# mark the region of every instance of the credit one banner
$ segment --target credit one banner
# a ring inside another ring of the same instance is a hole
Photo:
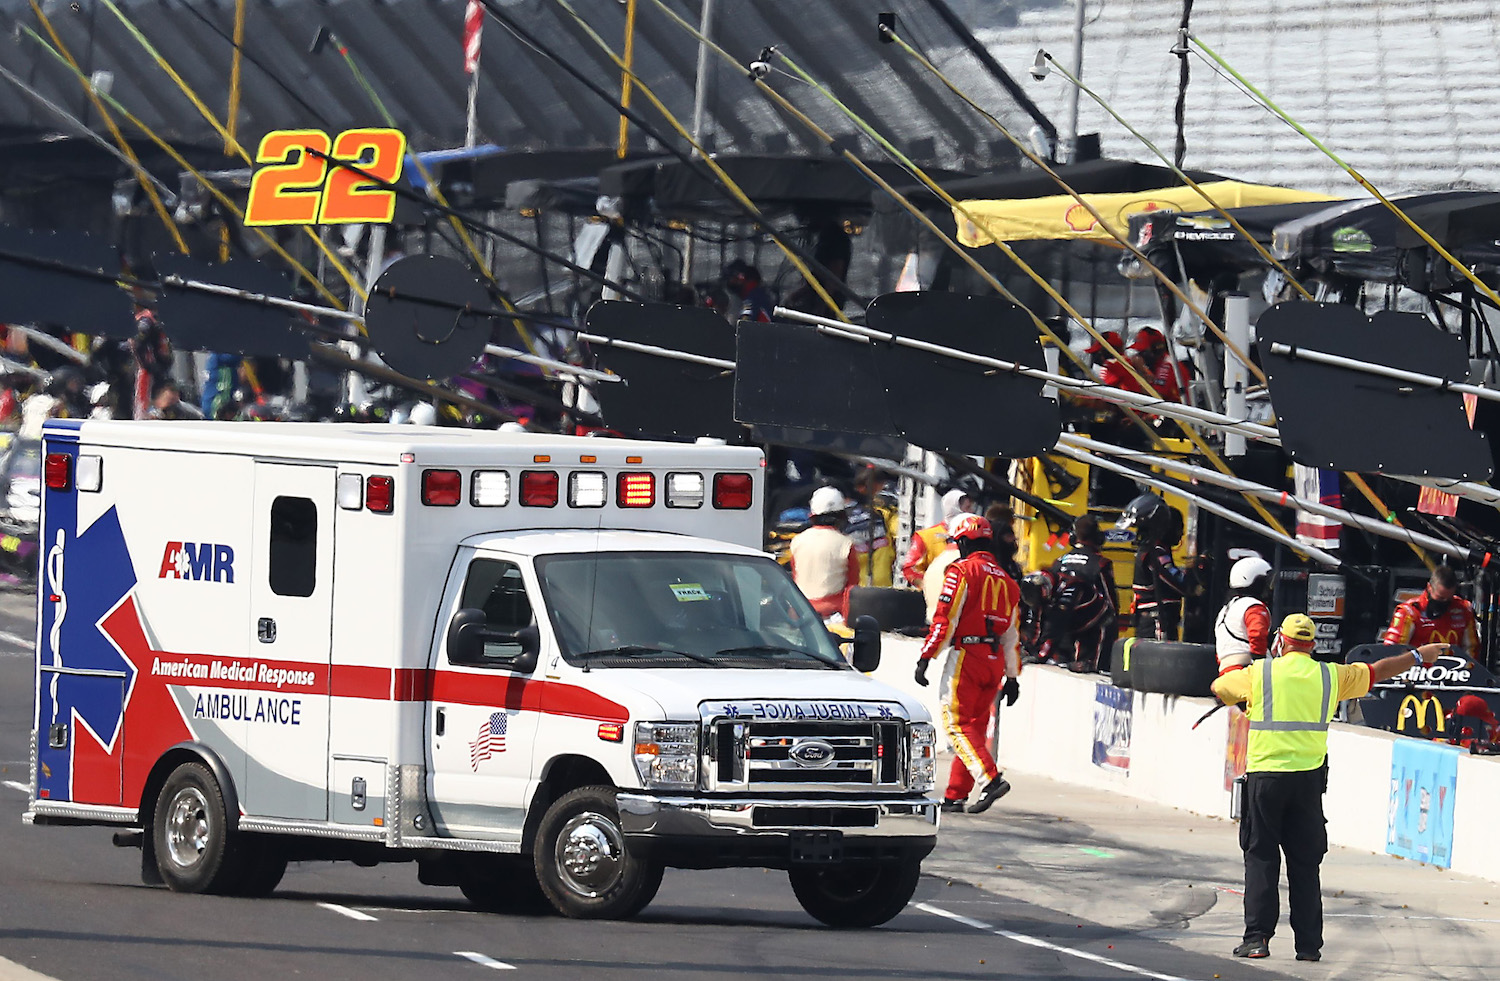
[[[1092,761],[1098,767],[1124,773],[1129,772],[1133,692],[1105,683],[1096,683]]]
[[[1386,852],[1390,854],[1444,868],[1451,866],[1458,756],[1460,751],[1458,747],[1411,738],[1397,739],[1393,746]]]

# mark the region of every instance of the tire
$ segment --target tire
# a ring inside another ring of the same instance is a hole
[[[1217,674],[1217,661],[1213,645],[1149,640],[1137,640],[1130,653],[1131,663],[1130,673],[1132,685],[1136,690],[1163,694],[1207,697],[1211,695],[1211,685]]]
[[[852,624],[857,616],[864,615],[874,616],[884,631],[893,631],[909,627],[922,628],[926,622],[926,610],[924,595],[920,590],[866,586],[855,586],[850,590],[848,623]]]
[[[1136,638],[1120,638],[1115,641],[1111,654],[1110,667],[1110,673],[1111,683],[1117,687],[1128,689],[1132,687],[1131,672],[1131,664],[1134,647],[1138,642]]]
[[[826,925],[837,928],[867,928],[885,923],[901,912],[913,897],[920,878],[920,860],[912,860],[896,863],[852,863],[841,866],[808,866],[792,868],[788,874],[794,893],[806,912]]]
[[[458,885],[464,896],[475,908],[485,912],[527,915],[540,915],[552,913],[554,908],[541,890],[532,861],[522,856],[496,856],[465,866],[458,877]]]
[[[231,893],[241,880],[245,849],[238,835],[230,831],[222,792],[208,767],[198,761],[179,765],[164,783],[154,809],[152,833],[157,867],[163,881],[172,891],[190,893]]]
[[[584,919],[623,919],[635,915],[649,903],[661,881],[662,864],[628,850],[621,827],[613,787],[593,786],[572,790],[551,804],[540,821],[534,849],[534,868],[540,888],[555,909],[566,917]]]

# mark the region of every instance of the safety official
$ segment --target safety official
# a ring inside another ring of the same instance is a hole
[[[1471,603],[1457,595],[1459,581],[1453,569],[1445,564],[1435,567],[1422,594],[1416,598],[1397,606],[1392,621],[1381,636],[1382,643],[1416,646],[1434,642],[1448,643],[1462,656],[1474,659],[1480,652],[1477,619]]]
[[[814,491],[810,501],[810,527],[794,536],[789,545],[791,571],[794,582],[809,600],[818,614],[826,618],[837,613],[846,617],[849,591],[858,581],[859,568],[853,540],[839,530],[849,502],[837,488],[824,486]]]
[[[1376,683],[1395,677],[1418,664],[1432,664],[1449,645],[1436,642],[1371,663],[1329,664],[1311,658],[1316,628],[1311,618],[1299,612],[1283,619],[1272,655],[1254,660],[1247,669],[1230,671],[1213,682],[1213,691],[1225,704],[1248,703],[1249,733],[1246,788],[1240,828],[1240,842],[1245,858],[1244,941],[1232,951],[1237,957],[1266,958],[1280,915],[1278,886],[1282,854],[1286,857],[1290,919],[1297,961],[1320,961],[1323,938],[1319,866],[1328,846],[1322,799],[1327,787],[1327,729],[1340,700],[1362,697]]]
[[[1270,612],[1266,602],[1270,598],[1272,566],[1258,555],[1238,560],[1230,569],[1229,582],[1230,592],[1228,600],[1216,618],[1214,632],[1216,653],[1220,675],[1247,666],[1255,659],[1267,657],[1270,631]]]
[[[942,648],[952,645],[942,675],[942,723],[956,754],[942,805],[943,811],[960,811],[977,781],[982,781],[979,796],[966,810],[980,814],[1010,790],[985,743],[998,692],[1010,706],[1019,696],[1018,585],[1005,573],[990,550],[992,527],[979,515],[962,515],[953,522],[949,530],[960,557],[948,566],[940,599],[915,670],[916,683],[925,687],[931,661]]]

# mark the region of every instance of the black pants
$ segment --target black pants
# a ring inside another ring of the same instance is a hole
[[[1245,856],[1245,939],[1273,937],[1280,914],[1279,899],[1280,860],[1283,853],[1286,857],[1290,919],[1297,952],[1318,952],[1322,947],[1322,909],[1319,868],[1328,845],[1322,802],[1327,780],[1326,765],[1315,770],[1291,772],[1251,772],[1248,776],[1239,840]]]

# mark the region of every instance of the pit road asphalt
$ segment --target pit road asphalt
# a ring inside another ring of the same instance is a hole
[[[912,906],[882,928],[848,933],[824,928],[800,909],[782,873],[762,870],[668,871],[657,900],[633,921],[611,923],[473,912],[457,889],[421,886],[412,865],[293,864],[275,895],[263,900],[181,895],[140,884],[138,850],[112,847],[110,829],[24,826],[32,697],[33,598],[23,592],[0,592],[0,981],[21,981],[25,968],[62,981],[202,980],[259,981],[308,975],[327,981],[410,981],[411,977],[482,978],[496,971],[515,977],[642,979],[800,978],[809,979],[1033,977],[1091,979],[1396,977],[1350,949],[1320,965],[1294,964],[1288,938],[1273,943],[1273,959],[1249,962],[1228,957],[1240,924],[1232,826],[1162,808],[1141,816],[1142,805],[1033,778],[1016,779],[1017,790],[987,816],[949,818]],[[1449,915],[1441,966],[1427,955],[1402,977],[1486,977],[1467,973],[1468,945],[1495,951],[1500,934]],[[1157,835],[1107,836],[1077,818],[1092,807],[1103,821],[1122,808],[1144,818]],[[1208,853],[1182,852],[1172,822],[1207,825],[1194,846],[1213,845]],[[1358,920],[1361,932],[1384,936],[1379,919]],[[1470,879],[1465,888],[1500,891]]]

